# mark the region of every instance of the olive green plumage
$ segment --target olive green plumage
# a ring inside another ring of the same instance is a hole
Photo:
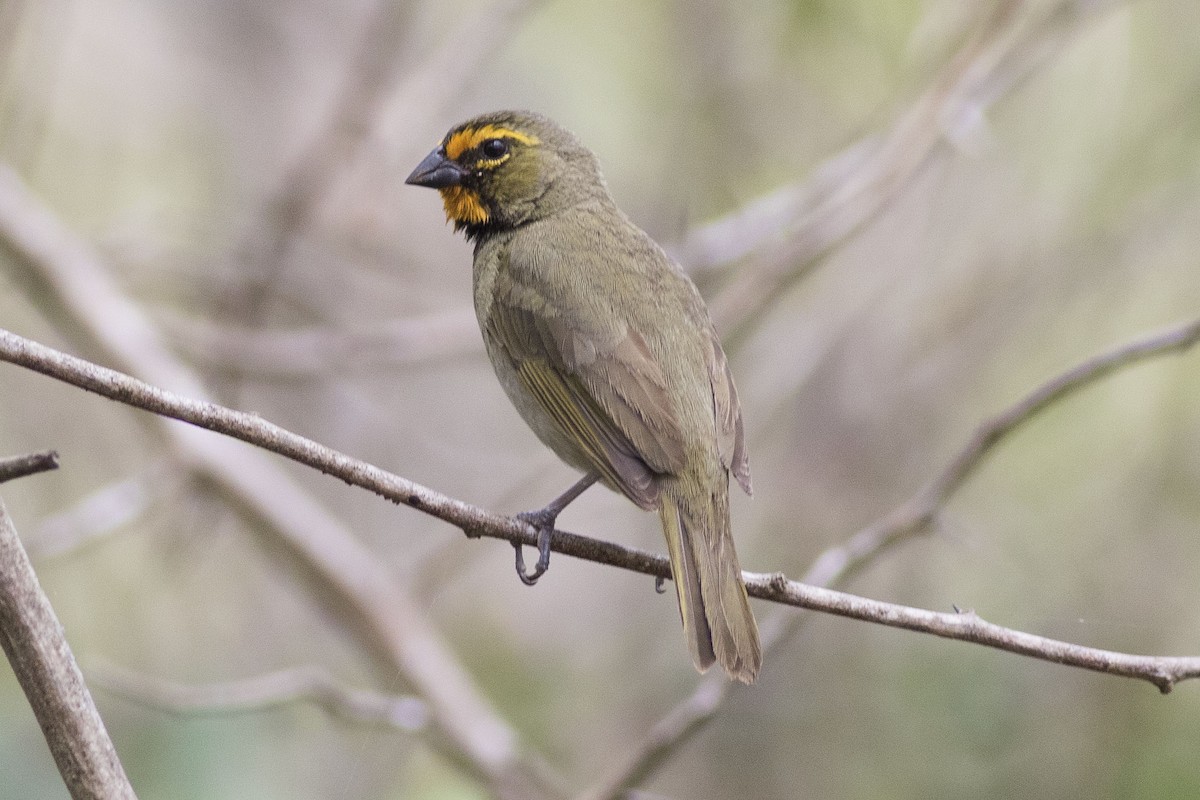
[[[694,663],[701,672],[717,660],[731,677],[752,683],[762,662],[758,633],[742,580],[731,534],[728,491],[730,473],[749,494],[750,480],[739,401],[727,362],[706,308],[695,286],[655,243],[617,208],[602,178],[596,158],[572,134],[545,117],[527,112],[501,112],[475,118],[454,128],[408,180],[441,190],[448,217],[474,241],[474,301],[487,352],[506,393],[534,432],[568,464],[603,481],[642,508],[660,511],[686,634]]]

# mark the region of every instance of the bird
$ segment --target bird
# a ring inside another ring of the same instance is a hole
[[[517,572],[530,585],[547,570],[555,519],[565,506],[596,480],[661,518],[684,631],[693,664],[702,673],[718,662],[730,679],[753,684],[761,667],[762,649],[732,537],[729,496],[730,475],[750,495],[752,488],[740,402],[726,355],[700,292],[676,262],[618,208],[601,173],[598,158],[573,133],[542,114],[526,111],[497,111],[454,125],[405,182],[439,191],[448,221],[473,244],[473,300],[487,355],[508,398],[538,438],[584,477],[543,510],[517,515],[538,529],[539,560],[533,573],[527,573],[517,544]]]

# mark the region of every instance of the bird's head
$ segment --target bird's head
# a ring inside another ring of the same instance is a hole
[[[447,219],[471,239],[491,231],[509,229],[550,215],[591,197],[608,196],[594,155],[582,145],[574,135],[551,120],[534,112],[506,111],[482,115],[453,127],[407,179],[405,183],[437,189],[443,198]]]

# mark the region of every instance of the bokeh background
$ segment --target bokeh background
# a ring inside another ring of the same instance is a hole
[[[470,248],[444,224],[438,196],[401,181],[451,124],[488,109],[528,106],[560,119],[599,154],[617,202],[695,274],[724,333],[745,409],[756,495],[735,500],[735,528],[745,569],[802,575],[822,553],[897,506],[939,471],[982,421],[1080,360],[1200,312],[1200,6],[1192,0],[821,0],[532,2],[9,0],[0,4],[0,160],[69,233],[92,248],[104,273],[213,397],[479,506],[507,514],[540,505],[575,479],[523,426],[495,383],[470,312]],[[639,787],[648,798],[1180,797],[1200,795],[1200,687],[1186,683],[1164,698],[1150,685],[842,619],[813,617],[769,656],[758,686],[732,691],[714,720],[674,751]],[[63,469],[3,486],[3,495],[85,671],[208,686],[296,666],[319,666],[350,688],[416,693],[331,592],[280,545],[278,534],[192,464],[148,416],[11,366],[0,365],[0,453],[57,448]],[[946,611],[956,604],[1007,626],[1100,647],[1153,654],[1200,654],[1200,353],[1166,357],[1120,372],[1057,404],[1003,441],[945,508],[933,530],[879,555],[845,587],[871,597]],[[672,599],[642,577],[560,557],[532,591],[512,576],[512,551],[290,464],[277,465],[357,538],[416,607],[558,797],[575,796],[628,759],[651,726],[696,688]],[[98,684],[97,701],[142,798],[482,798],[492,790],[437,734],[343,720],[301,702],[238,714],[170,713]],[[126,319],[106,294],[69,303],[72,272],[56,276],[0,239],[0,326],[129,371],[96,332]],[[0,799],[67,797],[24,698],[7,668],[0,670]],[[566,528],[661,551],[657,521],[611,493],[593,490],[561,518]],[[755,602],[760,621],[800,613]]]

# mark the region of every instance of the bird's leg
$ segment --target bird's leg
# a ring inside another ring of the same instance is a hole
[[[532,573],[526,573],[521,543],[514,543],[516,570],[521,581],[525,584],[531,586],[547,571],[549,565],[551,540],[557,517],[567,506],[598,480],[598,475],[587,474],[541,510],[519,513],[516,518],[538,529],[537,545],[539,557]]]

